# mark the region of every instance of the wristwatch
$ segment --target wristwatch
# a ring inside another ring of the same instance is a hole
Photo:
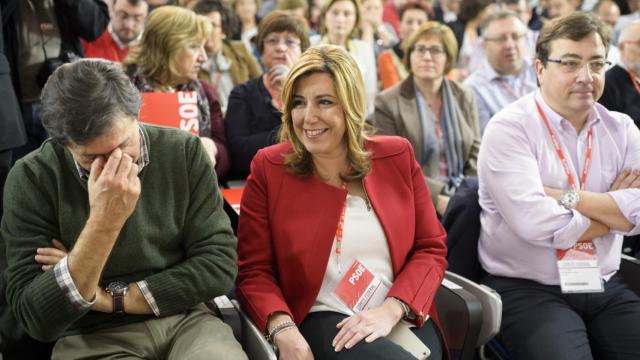
[[[113,300],[113,314],[120,315],[125,315],[124,302],[124,297],[128,290],[128,283],[119,281],[109,283],[105,289],[105,291],[111,295]]]
[[[577,206],[580,199],[580,197],[578,191],[573,190],[569,190],[562,195],[558,201],[558,203],[567,209],[575,209]]]

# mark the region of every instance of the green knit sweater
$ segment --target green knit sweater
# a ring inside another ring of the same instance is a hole
[[[134,212],[123,227],[103,271],[101,285],[116,280],[131,282],[146,280],[163,317],[182,312],[201,302],[226,293],[232,287],[236,274],[236,242],[222,204],[214,169],[198,138],[183,131],[143,125],[142,129],[147,135],[150,161],[140,174],[142,191]],[[87,222],[89,207],[86,181],[80,179],[69,150],[57,143],[47,140],[39,149],[17,162],[10,173],[6,183],[1,234],[6,246],[7,264],[7,299],[17,317],[34,338],[44,341],[53,341],[61,336],[144,320],[151,316],[119,316],[75,308],[57,284],[53,270],[43,272],[34,259],[37,247],[51,247],[51,239],[59,239],[70,250]]]

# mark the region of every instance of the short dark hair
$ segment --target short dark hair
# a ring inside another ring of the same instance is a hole
[[[460,6],[460,10],[458,16],[458,20],[464,24],[471,20],[475,18],[486,8],[490,6],[494,2],[491,0],[462,0]]]
[[[128,3],[132,6],[137,6],[141,3],[145,3],[147,1],[145,0],[127,0]],[[112,4],[115,5],[118,0],[112,0]]]
[[[289,14],[287,11],[277,10],[268,14],[260,21],[256,38],[256,43],[259,53],[262,54],[264,47],[264,39],[270,34],[276,32],[290,32],[300,39],[301,43],[300,46],[303,53],[309,46],[308,28],[304,20],[298,17]]]
[[[399,19],[401,20],[405,12],[409,10],[419,10],[424,11],[427,15],[427,19],[434,19],[435,15],[432,8],[428,2],[422,1],[413,0],[409,0],[404,4],[402,5],[398,11]]]
[[[536,43],[536,59],[538,59],[546,66],[549,55],[552,42],[558,39],[568,39],[574,41],[579,41],[594,33],[598,34],[605,48],[605,57],[608,53],[610,42],[611,34],[606,25],[594,15],[590,13],[578,12],[577,12],[549,21],[542,29]]]
[[[118,64],[106,60],[94,59],[83,59],[60,66],[50,77],[42,90],[41,99],[41,107],[42,122],[50,137],[55,140],[65,144],[71,141],[76,144],[83,145],[104,135],[109,132],[115,119],[119,117],[126,117],[137,118],[140,107],[140,94]]]
[[[227,2],[219,0],[199,0],[192,10],[197,14],[202,15],[206,15],[212,12],[219,12],[221,19],[222,30],[228,40],[232,39],[239,31],[240,23],[235,13]]]

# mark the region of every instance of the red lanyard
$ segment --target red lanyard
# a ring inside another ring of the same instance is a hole
[[[636,79],[636,78],[633,73],[628,67],[627,70],[627,71],[634,86],[639,94],[640,94],[640,85]]]
[[[521,95],[518,95],[515,91],[515,89],[509,85],[507,81],[502,78],[497,78],[497,80],[502,87],[510,94],[516,99],[519,99]],[[523,80],[520,93],[521,94],[524,92],[525,87],[525,83]]]
[[[340,257],[342,253],[343,230],[345,218],[347,203],[347,198],[345,197],[342,208],[337,229],[335,236],[336,240],[336,245],[335,254],[336,254],[339,271],[341,273]],[[343,182],[341,186],[342,190],[348,191],[346,182]]]
[[[562,150],[559,142],[544,112],[536,100],[537,109],[546,126],[559,158],[567,175],[569,184],[573,190],[578,190],[572,173]],[[586,153],[584,166],[581,179],[581,185],[580,189],[584,189],[585,187],[592,151],[592,141],[593,129],[591,126],[588,132]]]

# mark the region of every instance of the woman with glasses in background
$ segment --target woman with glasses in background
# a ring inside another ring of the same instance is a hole
[[[387,89],[405,79],[408,75],[408,71],[405,67],[402,61],[404,55],[405,43],[418,28],[428,21],[431,8],[422,1],[410,0],[400,7],[399,13],[400,21],[398,26],[399,34],[399,42],[390,49],[383,51],[378,57],[377,61],[380,78],[381,89]]]
[[[262,19],[257,38],[257,45],[265,72],[262,76],[255,78],[235,87],[230,95],[225,121],[226,135],[231,155],[232,168],[231,177],[237,179],[243,179],[248,176],[250,162],[257,151],[262,148],[276,143],[278,133],[280,129],[282,105],[281,96],[282,86],[289,70],[298,59],[303,51],[307,49],[309,45],[306,22],[302,19],[282,11],[274,11]]]
[[[407,41],[404,62],[411,74],[404,81],[384,91],[376,98],[373,124],[381,134],[396,135],[407,138],[414,147],[417,161],[421,164],[434,204],[439,215],[443,215],[450,197],[460,185],[465,176],[476,176],[480,139],[477,108],[473,91],[454,81],[448,80],[445,76],[456,62],[458,46],[453,33],[449,27],[438,22],[430,21],[421,26]]]
[[[234,86],[241,84],[260,75],[261,70],[257,62],[241,41],[233,41],[234,30],[238,25],[238,21],[235,15],[227,3],[220,0],[201,0],[194,6],[194,11],[198,14],[203,15],[210,19],[212,26],[211,35],[205,46],[209,58],[204,63],[198,77],[208,81],[213,85],[221,105],[223,113],[226,113],[229,95]]]

